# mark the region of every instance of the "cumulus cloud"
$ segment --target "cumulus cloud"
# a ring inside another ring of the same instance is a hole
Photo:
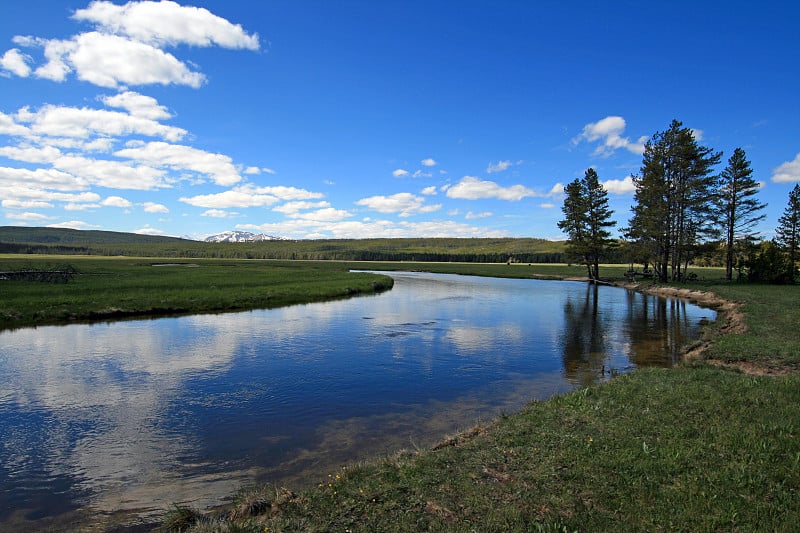
[[[504,187],[492,181],[482,180],[476,177],[469,176],[465,176],[460,182],[448,188],[446,194],[448,198],[475,200],[487,198],[493,198],[510,201],[518,201],[524,198],[536,196],[534,191],[522,185],[514,185],[510,187]]]
[[[408,193],[398,193],[390,196],[374,196],[355,201],[356,205],[363,206],[382,213],[397,213],[401,216],[408,216],[418,213],[427,213],[435,211],[441,208],[441,205],[424,206],[425,198]]]
[[[94,1],[86,8],[75,11],[72,18],[80,22],[89,22],[95,26],[95,30],[78,34],[66,39],[50,39],[31,36],[16,36],[12,42],[23,47],[38,47],[43,49],[46,62],[34,69],[29,65],[32,59],[15,48],[7,51],[0,60],[0,65],[7,72],[22,76],[32,75],[62,83],[73,72],[79,79],[104,87],[157,84],[167,85],[176,84],[197,88],[206,81],[205,76],[163,49],[169,46],[185,45],[202,47],[217,46],[230,49],[259,50],[259,35],[246,33],[240,25],[232,23],[202,8],[181,5],[171,1],[140,1],[117,5],[107,1]]]
[[[181,140],[188,132],[184,129],[162,124],[155,120],[118,111],[83,107],[56,106],[48,104],[35,111],[25,108],[20,109],[13,118],[17,124],[26,127],[17,129],[19,135],[89,139],[98,136],[108,136],[141,135],[160,138],[173,142]]]
[[[623,117],[617,116],[608,116],[596,122],[585,125],[581,134],[572,139],[573,146],[583,141],[590,142],[600,142],[600,144],[595,150],[593,154],[603,156],[609,156],[619,149],[623,148],[635,154],[641,155],[644,151],[644,145],[648,138],[647,136],[640,137],[637,141],[632,141],[627,137],[622,137],[626,127],[626,122]]]
[[[169,209],[164,205],[153,202],[146,202],[142,204],[145,212],[150,213],[159,213],[164,214],[169,213]]]
[[[448,237],[489,237],[496,238],[508,236],[506,232],[498,230],[492,230],[450,220],[440,220],[413,222],[405,220],[397,222],[388,220],[375,220],[366,218],[361,220],[345,220],[330,222],[295,219],[281,222],[258,225],[237,225],[238,229],[261,232],[301,239],[312,238],[363,238],[367,237],[384,238],[405,238],[418,237],[425,238]]]
[[[225,48],[259,50],[258,34],[247,34],[239,24],[233,24],[203,8],[180,5],[172,1],[142,1],[116,5],[107,1],[94,1],[87,8],[76,10],[73,16],[75,20],[92,22],[106,32],[124,35],[138,41],[161,45],[171,45],[186,44],[194,46],[206,47],[215,45]]]
[[[614,179],[601,182],[602,185],[608,193],[622,195],[635,193],[635,187],[632,176],[629,176],[621,180],[614,180]]]
[[[165,106],[159,104],[155,98],[132,91],[125,91],[112,96],[106,96],[101,98],[102,102],[109,107],[121,108],[126,110],[133,116],[156,121],[171,118],[172,116],[167,110]]]
[[[301,211],[313,209],[318,209],[330,207],[330,203],[326,201],[315,202],[301,201],[292,201],[273,208],[273,211],[282,213],[291,216],[295,215]]]
[[[785,162],[778,166],[773,171],[772,181],[778,183],[787,183],[800,182],[800,153],[798,153],[794,160]]]
[[[438,163],[433,159],[431,158],[426,158],[421,161],[422,166],[430,167],[434,166]]]
[[[118,196],[109,196],[101,202],[102,206],[110,207],[127,208],[132,206],[132,203],[128,200],[122,197]]]
[[[409,175],[408,171],[404,169],[397,169],[391,174],[395,177],[404,177]]]
[[[430,186],[423,189],[422,188],[421,194],[430,196],[435,195],[437,194],[437,190],[435,186]]]
[[[31,57],[26,54],[21,53],[19,49],[13,48],[4,53],[0,58],[0,68],[21,77],[28,77],[32,71],[28,63],[31,61]]]
[[[246,184],[220,193],[180,198],[180,202],[199,207],[223,209],[230,208],[263,207],[270,206],[283,200],[285,201],[319,199],[323,196],[322,194],[292,187],[281,186],[263,187],[257,187],[251,184]]]
[[[234,185],[242,179],[230,157],[222,154],[208,152],[188,146],[171,144],[159,141],[154,141],[141,146],[137,146],[120,150],[113,154],[118,157],[130,159],[150,165],[157,168],[166,167],[178,171],[190,171],[210,177],[217,185],[224,186]]]
[[[493,216],[493,213],[487,211],[478,213],[474,213],[470,211],[465,215],[465,219],[470,220],[486,218]]]
[[[80,230],[95,229],[99,227],[86,222],[82,221],[73,220],[52,224],[48,224],[47,227],[52,228],[57,228],[76,229]]]

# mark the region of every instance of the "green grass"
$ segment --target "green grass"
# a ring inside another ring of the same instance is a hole
[[[27,281],[0,281],[0,328],[13,328],[34,325],[117,318],[231,311],[274,307],[332,299],[384,290],[392,287],[392,280],[386,276],[348,272],[342,265],[331,263],[299,263],[235,260],[189,260],[181,262],[131,258],[38,257],[2,256],[0,260],[0,271],[28,268],[48,270],[68,262],[81,273],[68,283],[47,283]],[[153,266],[165,263],[170,266]]]

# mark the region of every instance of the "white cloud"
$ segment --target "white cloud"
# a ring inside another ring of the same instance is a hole
[[[352,216],[352,214],[345,210],[341,210],[333,208],[324,208],[309,213],[297,214],[294,218],[315,222],[336,222]]]
[[[248,175],[257,175],[261,173],[261,169],[259,167],[255,166],[251,166],[246,168],[245,167],[244,173]]]
[[[118,196],[109,196],[101,202],[101,206],[124,208],[131,207],[132,203],[128,200],[122,197]]]
[[[65,155],[52,162],[53,167],[67,172],[91,184],[109,188],[135,190],[150,190],[169,186],[165,179],[165,172],[145,165],[133,165],[129,163],[118,161],[88,158],[76,155]]]
[[[492,181],[485,181],[475,177],[466,176],[458,183],[448,188],[446,194],[450,198],[474,200],[488,198],[495,198],[510,201],[518,201],[524,198],[536,196],[533,190],[521,185],[516,185],[509,187],[503,187]]]
[[[198,207],[221,209],[228,208],[262,207],[273,205],[280,200],[273,195],[267,194],[256,194],[250,187],[241,187],[215,194],[201,195],[190,197],[181,197],[179,201]]]
[[[31,73],[31,68],[27,63],[32,60],[28,55],[21,53],[17,48],[12,48],[4,53],[2,57],[0,57],[0,68],[21,77],[28,77]]]
[[[179,198],[180,201],[194,206],[219,209],[230,208],[262,207],[270,206],[282,200],[288,201],[317,199],[321,198],[323,194],[286,186],[256,187],[250,184],[244,185],[221,193]]]
[[[39,77],[59,82],[65,81],[68,74],[74,72],[80,79],[102,87],[115,88],[121,85],[143,85],[150,84],[173,85],[183,85],[198,88],[207,80],[202,73],[193,71],[184,63],[171,54],[149,44],[110,34],[95,32],[87,32],[75,36],[68,40],[53,40],[37,39],[35,43],[43,45],[48,62],[35,70],[34,74]]]
[[[95,225],[90,224],[83,221],[77,221],[73,220],[54,224],[48,224],[47,227],[52,228],[62,228],[83,230],[90,229],[95,229],[99,227]]]
[[[563,195],[564,193],[564,186],[562,183],[558,182],[557,183],[553,185],[553,186],[548,193],[547,196],[556,196]]]
[[[0,112],[0,134],[16,136],[26,136],[30,134],[30,129],[27,127],[17,123],[13,116]]]
[[[118,157],[126,158],[151,165],[155,167],[167,167],[177,171],[190,171],[209,176],[217,185],[226,186],[232,185],[242,180],[230,157],[225,155],[212,153],[184,145],[176,145],[158,141],[148,143],[144,145],[120,150],[113,154]]]
[[[787,183],[800,182],[800,153],[798,153],[794,160],[785,162],[778,166],[773,171],[772,181],[779,183]]]
[[[421,194],[428,195],[435,195],[437,194],[437,190],[435,186],[430,186],[423,189],[422,188]]]
[[[145,212],[150,213],[159,213],[164,214],[169,213],[169,209],[164,205],[152,202],[146,202],[142,204]]]
[[[274,195],[281,200],[285,200],[289,201],[294,200],[301,200],[318,199],[323,197],[323,194],[288,186],[268,186],[254,189],[257,194],[270,194]]]
[[[408,171],[404,169],[397,169],[391,174],[395,177],[404,177],[409,175]]]
[[[56,137],[87,139],[94,136],[107,136],[142,135],[162,138],[172,142],[181,140],[187,133],[185,129],[165,125],[151,119],[120,112],[100,109],[57,106],[48,104],[33,113],[25,107],[17,112],[17,123],[30,124],[28,134]]]
[[[330,203],[326,201],[315,202],[301,201],[292,201],[273,208],[273,211],[282,213],[291,216],[295,215],[301,211],[312,209],[318,209],[330,207]]]
[[[100,99],[106,106],[125,109],[133,116],[153,120],[161,120],[173,117],[167,110],[165,106],[159,105],[155,98],[137,93],[132,91],[125,91],[112,96],[107,96]]]
[[[408,216],[418,213],[426,213],[435,211],[441,208],[441,205],[424,206],[425,198],[409,193],[399,193],[389,196],[374,196],[362,199],[355,202],[356,205],[363,206],[382,213],[399,213],[400,216]]]
[[[209,209],[200,214],[204,217],[219,218],[231,218],[237,215],[237,213],[234,213],[223,210],[215,209]]]
[[[145,224],[145,227],[133,231],[133,233],[147,235],[163,235],[166,233],[162,230],[157,229]]]
[[[122,5],[116,5],[107,1],[94,1],[87,8],[76,10],[73,16],[75,20],[92,22],[105,31],[128,36],[138,41],[160,45],[172,45],[185,44],[204,47],[215,45],[225,48],[259,50],[259,35],[246,33],[240,25],[231,23],[225,19],[215,15],[203,8],[180,5],[171,1],[156,2],[152,1],[129,2]]]
[[[609,116],[596,122],[585,125],[581,134],[572,139],[572,143],[576,145],[582,141],[593,142],[601,141],[601,145],[595,149],[594,154],[602,156],[609,156],[614,153],[617,149],[623,148],[635,154],[641,155],[644,151],[644,143],[648,140],[647,136],[640,137],[637,141],[633,142],[627,137],[621,137],[626,127],[626,122],[623,117],[617,116]]]
[[[38,189],[52,189],[66,191],[83,190],[88,188],[88,182],[84,179],[76,177],[71,174],[54,169],[44,169],[40,168],[33,170],[21,168],[0,167],[0,187],[5,186],[23,186],[27,188]]]
[[[422,170],[418,170],[413,173],[412,177],[414,178],[427,177],[432,177],[431,173],[420,171]]]
[[[552,203],[546,202],[541,204],[540,203],[540,208],[547,209],[551,209],[556,207],[556,205]]]
[[[26,212],[23,213],[10,213],[6,214],[6,218],[13,220],[17,220],[29,222],[40,222],[46,220],[50,220],[55,217],[50,217],[38,213]]]
[[[76,20],[93,23],[98,30],[78,34],[67,39],[48,39],[29,36],[17,36],[12,40],[19,46],[43,48],[46,62],[33,71],[35,76],[61,82],[73,71],[79,79],[104,87],[156,84],[168,85],[175,84],[197,88],[205,82],[205,76],[162,48],[180,45],[256,50],[260,48],[258,35],[245,32],[240,25],[233,24],[203,8],[183,6],[171,1],[154,2],[150,1],[130,2],[119,6],[107,1],[94,1],[86,8],[77,10],[72,17]],[[15,48],[3,54],[2,66],[5,70],[23,76],[32,73],[27,58]]]
[[[426,158],[421,161],[422,166],[430,167],[434,166],[438,163],[433,159],[431,158]]]
[[[12,209],[29,209],[52,208],[53,204],[49,202],[41,200],[27,200],[5,199],[0,204],[3,208]]]
[[[300,239],[315,238],[393,238],[480,237],[507,237],[506,232],[478,227],[449,220],[438,220],[421,222],[378,220],[366,218],[361,220],[345,220],[326,223],[318,221],[295,219],[282,222],[257,225],[237,225],[238,229],[263,232],[268,234]]]
[[[631,194],[635,192],[635,187],[632,176],[629,176],[621,180],[614,180],[614,179],[601,182],[601,183],[606,191],[612,194],[616,194],[620,195]]]
[[[487,212],[474,213],[470,211],[465,215],[465,219],[470,220],[486,218],[493,216],[492,212],[485,211]]]
[[[513,163],[507,160],[505,161],[500,161],[496,164],[489,163],[487,167],[487,173],[494,173],[503,171],[508,169]]]

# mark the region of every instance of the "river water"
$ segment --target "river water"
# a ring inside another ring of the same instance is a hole
[[[607,379],[640,366],[671,366],[680,348],[698,337],[702,320],[714,321],[716,313],[684,302],[576,282],[502,279],[416,273],[389,273],[396,280],[392,291],[375,296],[252,312],[23,329],[0,333],[0,530],[37,530],[87,520],[144,523],[177,502],[203,508],[221,504],[242,485],[265,483],[299,487],[320,481],[345,463],[432,444],[447,435],[522,407],[526,403]]]

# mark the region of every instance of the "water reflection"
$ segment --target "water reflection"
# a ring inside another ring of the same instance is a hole
[[[203,508],[218,503],[244,482],[305,483],[345,462],[410,446],[423,446],[448,433],[522,406],[526,402],[606,378],[612,368],[621,371],[640,364],[671,365],[678,345],[697,335],[699,321],[715,313],[673,300],[663,300],[617,289],[574,283],[397,273],[394,290],[379,296],[256,312],[18,330],[0,334],[0,529],[37,529],[49,524],[44,519],[87,508],[95,515],[134,509],[139,517],[181,501]]]

